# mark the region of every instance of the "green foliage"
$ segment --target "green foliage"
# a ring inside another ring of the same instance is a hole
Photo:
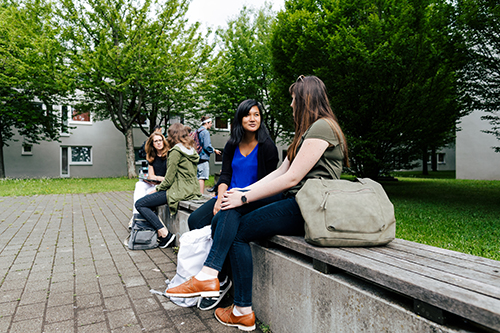
[[[500,205],[500,181],[485,181],[438,179],[426,179],[404,178],[400,177],[398,182],[382,182],[384,187],[395,208],[397,227],[395,236],[408,240],[443,248],[497,260],[500,260],[500,246],[498,242],[500,235]]]
[[[129,177],[135,177],[133,142],[131,127],[135,123],[142,123],[145,118],[149,118],[152,127],[162,118],[168,118],[182,113],[195,102],[194,88],[200,68],[204,63],[210,50],[198,32],[199,23],[189,27],[184,17],[189,5],[189,0],[165,1],[148,0],[141,2],[126,0],[119,0],[111,2],[102,0],[75,2],[71,0],[62,0],[58,14],[63,31],[62,38],[70,51],[70,62],[77,80],[77,88],[84,93],[79,102],[79,108],[84,111],[91,111],[97,120],[110,119],[118,130],[126,136],[127,158]]]
[[[300,75],[316,75],[324,81],[329,91],[330,101],[348,138],[352,160],[352,171],[358,175],[374,178],[397,168],[407,167],[427,149],[441,147],[450,142],[454,136],[456,123],[461,115],[458,103],[456,70],[462,65],[460,56],[456,54],[459,45],[450,27],[451,7],[441,0],[432,1],[394,0],[375,1],[367,0],[340,1],[292,0],[286,2],[285,11],[279,12],[272,39],[273,65],[277,73],[277,91],[282,97],[282,106],[289,102],[288,86]]]
[[[482,132],[494,135],[500,141],[500,115],[498,111],[500,106],[500,101],[498,97],[500,93],[500,41],[498,37],[500,33],[500,7],[497,1],[479,0],[457,0],[457,5],[459,16],[459,27],[461,32],[465,37],[470,55],[469,62],[463,72],[464,78],[463,82],[465,95],[464,100],[468,102],[467,107],[471,110],[478,110],[488,113],[481,118],[488,121],[492,127]],[[500,146],[491,148],[500,153]]]
[[[65,50],[55,38],[60,31],[52,18],[53,14],[52,7],[42,1],[34,1],[23,3],[5,3],[0,9],[0,77],[0,178],[4,177],[3,147],[8,145],[16,133],[22,136],[25,143],[35,144],[42,140],[58,140],[60,131],[63,125],[60,119],[60,115],[53,110],[52,106],[62,99],[72,88],[72,81],[67,78],[68,69],[65,63]],[[42,102],[45,106],[42,110]]]
[[[227,29],[220,29],[216,32],[219,51],[214,57],[207,69],[203,96],[209,103],[205,110],[231,120],[238,105],[245,99],[255,99],[262,104],[264,111],[264,122],[274,140],[283,133],[284,129],[283,125],[291,117],[291,113],[275,107],[269,89],[273,85],[274,77],[271,65],[270,34],[275,15],[270,8],[269,4],[259,10],[243,7],[238,17],[229,21]],[[291,108],[287,106],[287,111]]]

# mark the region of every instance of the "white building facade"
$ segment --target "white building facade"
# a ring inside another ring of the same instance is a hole
[[[484,130],[491,130],[491,126],[487,121],[481,120],[481,116],[486,115],[484,112],[476,111],[461,119],[460,127],[463,129],[457,132],[456,145],[456,179],[463,179],[490,180],[500,180],[500,153],[496,153],[491,147],[500,145],[500,141],[492,134],[488,134],[481,132]]]

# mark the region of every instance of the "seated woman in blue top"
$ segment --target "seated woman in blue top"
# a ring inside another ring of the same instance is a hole
[[[276,169],[278,161],[278,154],[277,149],[264,125],[261,121],[261,108],[257,101],[249,99],[240,103],[236,111],[232,125],[230,138],[223,151],[223,160],[220,178],[216,186],[219,197],[211,199],[191,214],[188,220],[189,230],[198,229],[211,224],[213,218],[219,211],[221,207],[221,200],[226,192],[232,188],[243,188],[263,178]],[[226,274],[230,270],[226,262],[220,274],[220,291],[219,297],[201,298],[197,305],[200,310],[210,310],[218,304],[232,285]]]
[[[276,169],[279,158],[277,149],[268,132],[261,120],[262,113],[261,108],[258,102],[252,99],[248,99],[240,103],[236,111],[234,119],[231,126],[231,136],[225,146],[223,153],[223,159],[221,173],[218,183],[216,185],[218,196],[211,199],[191,214],[188,220],[189,230],[198,229],[210,224],[215,214],[220,210],[221,204],[221,200],[227,190],[234,188],[243,188],[263,178]]]

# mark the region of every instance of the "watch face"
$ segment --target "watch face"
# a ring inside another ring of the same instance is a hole
[[[244,203],[248,202],[247,201],[247,199],[245,195],[244,194],[241,198],[241,201]]]

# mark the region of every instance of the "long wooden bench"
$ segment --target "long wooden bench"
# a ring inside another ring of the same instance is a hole
[[[261,244],[265,246],[280,246],[312,258],[314,269],[326,274],[343,271],[409,298],[413,301],[414,313],[440,324],[457,324],[457,320],[474,323],[481,329],[500,331],[500,261],[497,261],[399,239],[395,240],[386,246],[365,248],[325,248],[313,246],[305,242],[304,237],[276,236]]]
[[[500,332],[500,261],[492,260],[408,241],[397,239],[385,246],[358,248],[325,248],[313,246],[305,242],[304,237],[275,236],[269,239],[253,244],[256,265],[262,264],[264,274],[270,274],[271,278],[291,265],[298,265],[284,262],[290,257],[286,253],[296,253],[303,260],[311,262],[312,270],[327,276],[339,276],[342,283],[346,280],[356,290],[357,280],[395,295],[394,299],[404,299],[405,309],[396,311],[403,316],[419,316],[437,324],[437,330],[444,329],[448,332]],[[266,289],[265,285],[270,276],[265,276],[263,280],[255,276],[259,270],[258,266],[254,275],[254,287],[259,289],[255,296],[262,299],[256,303],[270,305],[272,297],[294,293],[301,294],[305,291],[296,288],[291,284],[273,282],[272,287]],[[204,201],[180,202],[180,214],[169,221],[169,228],[174,228],[180,235],[187,230],[187,219],[190,213],[199,207]],[[296,310],[275,314],[275,308],[264,313],[260,311],[263,317],[271,313],[269,321],[273,321],[272,316],[297,316]],[[281,331],[294,331],[291,327],[287,327],[287,318],[279,320],[285,323]],[[266,259],[265,248],[276,252],[271,259]],[[412,332],[419,331],[417,324],[414,328],[398,330]],[[425,330],[435,332],[431,325],[425,324]],[[335,284],[327,279],[320,283]],[[378,297],[376,291],[369,300]],[[354,331],[344,327],[341,331]],[[351,281],[344,276],[352,276]],[[275,273],[267,273],[272,269]],[[409,324],[415,319],[409,319]],[[352,319],[346,318],[347,323]],[[276,289],[283,289],[281,293]],[[259,295],[263,291],[266,295]],[[410,311],[406,314],[406,307]],[[310,306],[302,304],[297,306]],[[375,329],[363,331],[376,331]],[[317,327],[312,330],[318,331]]]

